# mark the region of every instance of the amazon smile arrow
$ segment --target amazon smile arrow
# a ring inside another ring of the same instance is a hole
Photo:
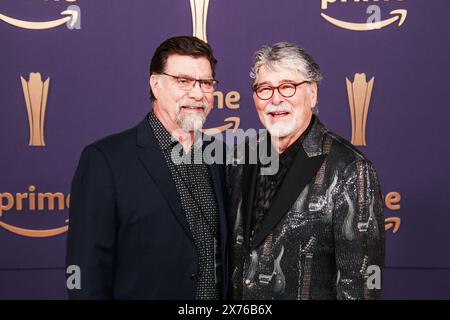
[[[391,24],[396,23],[394,22],[399,21],[398,25],[399,27],[403,25],[406,19],[407,15],[407,10],[403,9],[397,9],[399,10],[394,10],[389,13],[395,16],[382,21],[371,23],[356,23],[348,22],[336,19],[329,16],[321,12],[322,19],[323,18],[330,23],[338,27],[349,30],[356,31],[366,31],[377,30],[386,27]]]
[[[240,118],[238,117],[229,117],[225,119],[224,118],[224,122],[231,122],[229,123],[219,127],[201,130],[204,131],[202,132],[208,135],[214,135],[218,133],[222,132],[228,129],[232,128],[233,132],[234,132],[239,128],[240,122]]]
[[[388,229],[393,229],[393,234],[396,234],[401,224],[401,219],[397,217],[390,217],[385,219],[385,223],[388,223],[386,224],[385,225],[385,231],[390,230]]]
[[[9,17],[0,13],[0,20],[5,22],[16,27],[32,30],[42,30],[54,28],[60,26],[64,24],[69,23],[69,28],[73,29],[79,21],[80,17],[79,11],[71,9],[69,6],[68,10],[61,12],[61,15],[67,16],[56,20],[43,22],[34,22],[21,20]]]
[[[1,227],[17,235],[26,236],[24,237],[41,238],[51,237],[62,234],[68,231],[68,226],[64,226],[59,228],[43,230],[38,230],[21,228],[10,225],[0,221],[0,227]]]

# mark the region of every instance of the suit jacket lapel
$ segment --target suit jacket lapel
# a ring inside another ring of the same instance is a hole
[[[244,237],[244,247],[248,249],[250,242],[251,228],[251,224],[253,211],[253,207],[257,177],[258,166],[255,164],[244,164],[243,175],[243,184],[242,188],[243,192],[242,207],[242,217]]]
[[[137,127],[137,144],[139,148],[139,158],[148,173],[155,184],[161,191],[161,193],[166,200],[176,218],[183,228],[188,236],[193,240],[191,232],[181,205],[181,200],[177,191],[175,184],[171,178],[171,174],[157,140],[152,131],[146,119],[144,119]]]
[[[322,154],[322,147],[323,135],[325,131],[323,126],[318,120],[316,116],[311,128],[304,140],[293,162],[273,200],[273,201],[258,230],[254,235],[253,240],[250,244],[251,248],[257,247],[265,238],[289,210],[297,199],[304,188],[314,177],[321,166],[326,156],[325,154]]]

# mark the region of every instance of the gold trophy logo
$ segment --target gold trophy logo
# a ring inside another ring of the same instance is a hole
[[[209,4],[209,0],[190,0],[193,28],[193,36],[207,42],[207,38],[206,34],[208,10]],[[231,128],[235,132],[239,128],[240,122],[240,117],[229,117],[223,120],[230,123],[218,127],[207,129],[203,129],[203,132],[208,135],[214,135],[227,130]],[[240,93],[233,91],[228,93],[225,99],[226,104],[229,109],[238,109],[239,105],[233,104],[233,102],[238,102],[240,98]],[[218,109],[223,109],[223,104],[224,100],[223,93],[217,91],[215,92],[218,102]]]
[[[43,83],[40,73],[30,73],[28,82],[21,75],[21,79],[28,116],[30,136],[29,142],[29,146],[45,146],[44,134],[45,118],[46,107],[49,87],[50,79],[49,77]]]
[[[207,42],[206,32],[207,18],[208,12],[209,0],[190,0],[191,9],[193,26],[193,36],[194,36],[206,42]]]
[[[367,146],[366,137],[366,127],[367,117],[369,109],[373,87],[375,78],[373,77],[368,83],[366,79],[366,74],[362,73],[359,73],[354,75],[354,80],[352,83],[347,77],[346,80],[347,90],[351,115],[352,131],[352,144],[356,146]]]

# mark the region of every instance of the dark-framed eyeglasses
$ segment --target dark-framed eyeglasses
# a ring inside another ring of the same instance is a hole
[[[196,79],[184,76],[177,76],[173,75],[163,72],[162,75],[165,75],[173,78],[178,88],[182,90],[189,91],[194,88],[196,83],[198,82],[202,91],[206,93],[210,93],[214,91],[218,83],[218,81],[214,79]]]
[[[297,87],[305,83],[310,83],[310,81],[301,81],[303,82],[295,83],[283,83],[276,87],[271,86],[267,85],[256,86],[252,89],[261,100],[267,100],[271,99],[273,95],[275,90],[278,90],[279,94],[284,97],[289,98],[295,95]]]

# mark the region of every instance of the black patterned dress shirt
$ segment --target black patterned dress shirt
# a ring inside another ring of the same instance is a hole
[[[175,141],[152,111],[148,117],[149,123],[158,141],[180,197],[182,208],[184,212],[197,249],[199,270],[196,299],[220,299],[220,262],[217,242],[218,236],[219,211],[208,166],[202,162],[202,152],[201,139],[197,140],[188,153],[184,154],[183,149],[179,143]],[[172,161],[171,154],[175,147],[180,151],[178,160],[182,157],[184,161],[180,163]]]

